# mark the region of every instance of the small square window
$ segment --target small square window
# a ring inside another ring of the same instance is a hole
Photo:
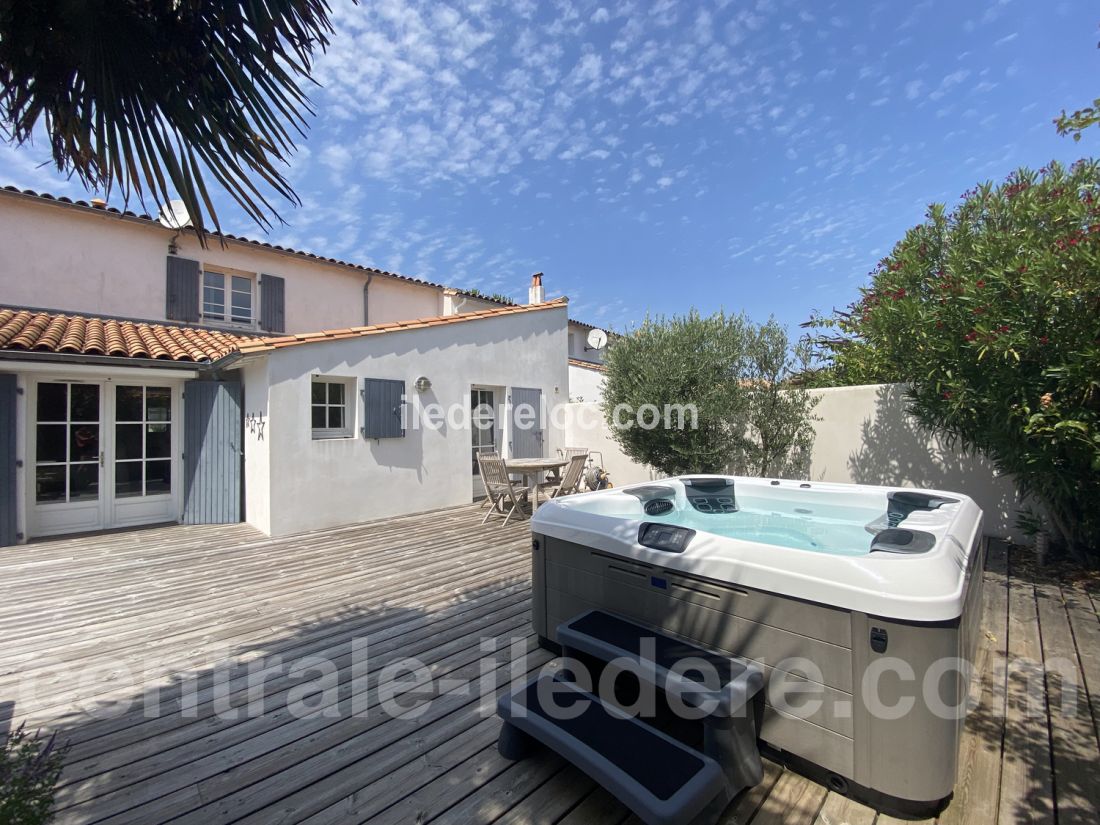
[[[349,407],[349,400],[355,396],[352,388],[355,378],[345,378],[313,377],[310,399],[311,403],[311,423],[313,439],[346,438],[352,436],[352,425],[354,417]]]
[[[202,287],[202,315],[205,320],[248,325],[254,324],[254,278],[244,275],[229,274],[213,269],[204,269]]]

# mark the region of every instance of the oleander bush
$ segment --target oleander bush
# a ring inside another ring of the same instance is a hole
[[[1012,475],[1022,493],[1040,506],[1035,511],[1058,539],[1079,557],[1097,558],[1100,547],[1100,337],[1100,164],[1084,159],[1069,167],[1053,163],[1037,172],[1022,168],[998,185],[985,183],[965,193],[955,210],[932,204],[923,223],[914,227],[876,267],[859,300],[846,309],[811,321],[820,333],[816,340],[826,364],[816,382],[850,384],[895,381],[906,382],[913,415],[923,426],[966,449],[986,455],[1001,472]]]

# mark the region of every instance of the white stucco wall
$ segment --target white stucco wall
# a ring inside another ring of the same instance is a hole
[[[164,321],[166,268],[169,241],[175,233],[151,222],[140,222],[96,210],[63,205],[0,192],[0,304],[48,308],[72,312]],[[192,235],[179,236],[179,255],[216,267],[226,267],[250,273],[267,273],[285,278],[287,332],[304,332],[363,325],[363,289],[368,273],[350,267],[319,262],[245,243],[229,242],[224,248],[214,239],[204,251]],[[443,294],[439,288],[375,274],[370,285],[370,324],[443,315]],[[461,311],[494,306],[472,299]]]
[[[602,389],[604,378],[604,373],[598,370],[577,366],[570,364],[568,369],[569,375],[569,397],[571,401],[584,402],[599,402],[603,396]]]
[[[1015,487],[1010,478],[998,477],[988,461],[980,457],[968,456],[921,431],[905,412],[904,389],[901,385],[876,385],[833,388],[811,391],[821,399],[814,413],[818,416],[809,480],[939,489],[963,493],[973,498],[984,511],[986,534],[1023,540],[1014,527],[1018,510]],[[654,471],[627,458],[609,434],[596,404],[573,404],[562,437],[570,444],[602,450],[605,464],[617,486],[658,477]]]
[[[973,498],[984,511],[986,533],[1002,537],[1013,536],[1017,511],[1015,484],[1009,478],[997,476],[990,462],[981,457],[968,456],[922,431],[905,412],[904,386],[898,385],[870,385],[866,386],[829,388],[813,391],[821,399],[814,413],[822,420],[817,422],[810,477],[815,480],[932,488],[963,493]]]
[[[271,533],[271,488],[272,484],[270,448],[269,372],[267,358],[261,358],[245,364],[239,371],[243,392],[243,415],[245,419],[243,438],[245,457],[243,473],[245,494],[243,519],[248,523],[265,533]]]
[[[411,404],[469,405],[470,385],[540,388],[547,405],[565,403],[569,384],[565,357],[566,311],[564,307],[450,325],[285,348],[267,355],[266,378],[257,368],[246,368],[246,412],[253,409],[257,392],[267,383],[266,457],[271,485],[246,485],[246,513],[269,516],[268,532],[277,535],[459,505],[471,501],[471,432],[446,425],[438,431],[408,428],[404,438],[368,440],[357,434],[345,439],[313,440],[310,425],[310,388],[313,375],[355,378],[360,389],[363,377],[402,379]],[[262,457],[250,468],[255,441],[246,437],[246,479],[262,471]],[[562,443],[559,432],[548,426],[546,452],[551,455]],[[412,385],[421,374],[431,379],[432,388],[418,395]],[[364,416],[361,399],[355,399],[356,434]]]

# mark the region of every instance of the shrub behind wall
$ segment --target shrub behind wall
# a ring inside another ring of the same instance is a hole
[[[1000,472],[1012,475],[1022,492],[1038,502],[1053,531],[1077,554],[1095,558],[1100,550],[1100,331],[1100,165],[1088,159],[1067,168],[1055,163],[1037,173],[1023,168],[998,185],[987,182],[966,193],[953,212],[941,204],[931,205],[925,222],[911,229],[875,270],[859,301],[816,325],[838,331],[840,336],[822,341],[832,376],[845,383],[880,380],[907,382],[912,413],[925,427],[991,459]]]

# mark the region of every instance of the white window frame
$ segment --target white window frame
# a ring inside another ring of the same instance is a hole
[[[486,447],[499,453],[497,409],[496,404],[496,393],[494,389],[477,386],[472,386],[470,394],[471,418],[471,445],[473,457],[472,464],[472,470],[475,476],[480,475],[476,457],[480,452],[486,452]],[[480,442],[480,437],[483,432],[488,432],[491,438],[491,444],[472,444],[476,436]],[[476,421],[487,421],[490,426],[484,428],[478,427]],[[473,404],[473,398],[476,393],[479,403]],[[487,405],[488,409],[487,415],[484,410]],[[489,401],[484,400],[488,395]]]
[[[204,323],[235,328],[256,329],[258,322],[258,279],[256,274],[229,267],[203,264],[199,282],[199,298],[200,316]],[[246,279],[249,284],[250,306],[250,318],[246,321],[233,318],[232,313],[233,278]],[[221,315],[207,313],[205,300],[206,278],[208,274],[222,277],[223,311]]]
[[[311,427],[311,435],[314,440],[323,440],[347,438],[353,438],[355,432],[356,388],[356,379],[352,377],[320,375],[313,375],[311,379],[309,399],[309,420]],[[312,424],[313,412],[315,408],[322,407],[326,410],[326,423],[328,410],[340,405],[330,403],[327,388],[328,384],[341,384],[344,388],[344,394],[343,398],[344,424],[343,428],[315,428]],[[326,384],[326,401],[322,404],[316,404],[313,399],[313,389],[316,384]]]

